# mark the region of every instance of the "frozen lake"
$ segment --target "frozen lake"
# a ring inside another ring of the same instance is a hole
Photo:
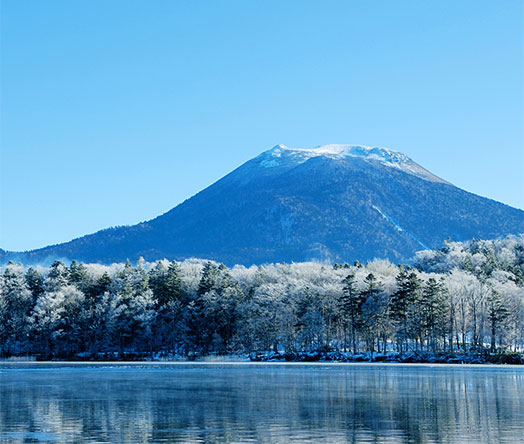
[[[509,443],[522,442],[524,434],[524,368],[498,366],[444,366],[331,364],[327,365],[245,364],[176,364],[172,365],[146,364],[4,364],[0,365],[0,443],[253,443],[397,443],[406,442]]]

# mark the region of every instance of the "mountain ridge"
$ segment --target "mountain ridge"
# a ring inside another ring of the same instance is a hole
[[[357,157],[372,161],[377,161],[387,166],[394,167],[427,180],[438,182],[450,183],[431,173],[427,170],[419,165],[406,155],[397,151],[382,147],[371,147],[363,145],[332,144],[322,145],[311,149],[301,148],[292,148],[279,144],[257,156],[255,159],[261,158],[261,164],[266,167],[270,168],[279,165],[279,161],[283,153],[289,154],[296,157],[294,161],[303,162],[313,157],[323,156],[341,159],[353,157]]]
[[[4,252],[4,260],[17,259],[30,263],[56,258],[108,263],[143,257],[148,260],[199,257],[213,259],[228,265],[310,260],[349,262],[382,257],[397,261],[409,259],[417,250],[438,247],[446,237],[458,241],[474,238],[492,238],[524,232],[524,212],[501,203],[462,190],[434,175],[402,153],[384,148],[373,148],[360,145],[336,145],[332,144],[310,149],[297,149],[278,145],[249,160],[208,187],[158,217],[135,225],[109,228],[63,243],[21,253]]]

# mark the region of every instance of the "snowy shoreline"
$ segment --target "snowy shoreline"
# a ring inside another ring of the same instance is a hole
[[[232,367],[236,366],[251,367],[364,367],[398,368],[400,367],[411,368],[437,368],[448,369],[452,368],[459,369],[469,368],[482,369],[513,369],[524,370],[523,365],[503,364],[493,364],[489,363],[481,364],[458,364],[436,363],[412,363],[386,362],[278,362],[266,361],[260,362],[242,361],[142,361],[0,361],[0,371],[12,369],[43,368],[47,366],[54,368],[59,368],[60,366],[77,367],[86,367],[109,368],[121,367],[150,368],[159,367]]]
[[[524,363],[524,357],[520,354],[499,354],[421,353],[408,352],[403,354],[391,352],[387,353],[370,352],[353,354],[346,352],[298,352],[294,353],[276,352],[262,352],[258,353],[222,355],[192,355],[188,356],[172,354],[165,355],[159,354],[148,355],[134,354],[109,354],[97,356],[77,356],[72,359],[37,359],[33,356],[22,357],[0,360],[0,365],[7,364],[59,364],[74,364],[83,365],[87,364],[104,365],[127,364],[131,363],[135,365],[155,365],[202,364],[206,365],[237,364],[252,364],[333,365],[349,364],[354,365],[387,365],[463,366],[467,365],[478,366],[511,366],[522,367]]]

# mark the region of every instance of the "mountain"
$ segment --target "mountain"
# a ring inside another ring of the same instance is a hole
[[[327,145],[312,149],[293,149],[278,145],[254,158],[199,193],[157,218],[135,225],[107,229],[65,243],[23,253],[0,252],[4,260],[13,259],[26,263],[47,262],[55,258],[107,263],[129,259],[133,261],[142,256],[147,260],[199,257],[212,259],[229,264],[252,264],[314,260],[337,262],[365,261],[377,257],[406,262],[417,250],[439,247],[447,237],[458,242],[475,238],[494,238],[510,234],[524,233],[524,211],[503,204],[462,190],[434,175],[403,154],[389,149],[344,145]]]

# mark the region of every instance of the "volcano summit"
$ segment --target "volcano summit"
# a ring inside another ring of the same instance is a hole
[[[314,260],[337,262],[365,261],[377,257],[390,259],[396,262],[409,260],[417,250],[439,247],[447,237],[458,242],[475,238],[494,238],[510,234],[524,233],[524,211],[465,191],[434,175],[402,153],[387,149],[348,145],[326,145],[311,149],[295,149],[278,145],[247,162],[210,186],[159,217],[136,225],[106,229],[65,243],[23,253],[3,252],[4,260],[13,259],[33,263],[63,258],[105,263],[138,259],[141,255],[147,260],[199,257],[212,259],[229,264],[252,264]]]

